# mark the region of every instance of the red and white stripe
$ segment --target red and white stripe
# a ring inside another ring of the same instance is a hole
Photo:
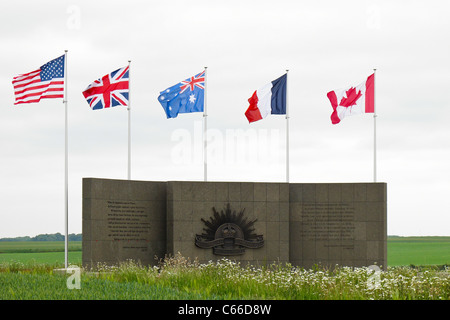
[[[54,79],[46,81],[41,81],[40,74],[41,70],[39,69],[28,73],[24,74],[14,77],[12,82],[14,87],[15,100],[15,104],[40,102],[39,101],[44,98],[64,98],[64,79]]]
[[[366,113],[374,113],[375,100],[374,93],[374,74],[372,74],[363,82],[356,86],[346,87],[348,88],[328,92],[327,96],[329,99],[333,109],[331,117],[332,124],[336,124],[346,117]]]

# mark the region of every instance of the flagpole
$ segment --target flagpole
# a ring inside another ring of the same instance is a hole
[[[376,79],[375,72],[376,74],[376,69],[372,69],[374,70],[374,113],[373,117],[374,121],[374,182],[377,182],[377,164],[376,144],[376,116],[377,118],[376,109],[376,95],[375,93],[376,87],[375,83]]]
[[[128,105],[127,109],[128,113],[128,172],[127,177],[129,181],[131,178],[131,87],[130,89],[131,81],[131,67],[130,69],[131,64],[131,60],[128,60],[129,65],[128,63],[129,71],[128,69],[129,77],[129,84]]]
[[[65,54],[64,77],[65,75],[64,84],[65,88],[64,89],[64,99],[63,101],[65,105],[65,201],[64,199],[65,207],[65,268],[68,269],[68,104],[67,106],[68,101],[67,80],[67,56],[68,50],[65,50]]]
[[[287,68],[286,73],[286,182],[289,183],[289,104],[288,93],[289,95],[288,88],[288,74],[289,70]]]
[[[204,123],[203,142],[204,148],[203,152],[204,162],[204,180],[206,183],[207,179],[207,67],[205,67],[205,72],[204,79],[205,77],[204,97],[204,111],[203,115]]]

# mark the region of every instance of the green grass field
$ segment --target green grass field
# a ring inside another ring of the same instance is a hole
[[[126,262],[114,267],[103,266],[96,272],[80,272],[77,278],[58,272],[48,265],[26,265],[18,263],[0,263],[0,300],[74,300],[78,299],[89,300],[148,300],[216,300],[395,300],[450,300],[450,269],[398,267],[392,267],[385,271],[377,274],[366,268],[336,268],[332,270],[318,268],[307,270],[292,267],[288,264],[275,264],[262,267],[244,266],[227,259],[201,264],[179,255],[165,259],[156,267],[147,267],[131,262]],[[70,283],[74,284],[75,278],[79,285],[78,289],[70,288]]]
[[[178,300],[242,300],[415,300],[450,300],[450,268],[442,266],[450,263],[450,237],[428,237],[424,238],[412,237],[391,237],[388,241],[388,269],[378,275],[368,272],[363,267],[354,269],[342,267],[335,270],[316,269],[304,270],[282,265],[265,266],[264,268],[245,267],[226,259],[204,265],[200,265],[179,255],[169,259],[157,267],[147,268],[129,261],[117,267],[106,267],[95,273],[88,272],[80,274],[81,291],[67,288],[69,276],[60,274],[55,270],[64,266],[64,243],[30,242],[0,242],[0,264],[0,300],[80,300]],[[81,243],[71,243],[69,254],[69,265],[81,265]],[[412,264],[418,268],[410,268]]]
[[[36,252],[34,253],[8,253],[0,254],[0,262],[14,262],[12,261],[20,262],[26,264],[34,262],[39,263],[47,264],[58,265],[64,264],[65,259],[64,252]],[[80,251],[70,252],[69,250],[68,259],[70,264],[80,265],[82,261],[82,252]]]
[[[165,287],[136,282],[128,282],[110,281],[106,279],[89,278],[84,277],[82,281],[82,290],[70,290],[66,288],[66,276],[47,273],[36,273],[32,274],[13,272],[0,272],[0,282],[5,289],[0,291],[0,300],[75,300],[79,299],[84,300],[138,300],[187,299],[206,299],[205,295],[197,294],[192,294],[176,288]]]
[[[388,237],[388,266],[429,265],[443,265],[445,264],[450,265],[450,237]]]
[[[64,242],[56,241],[19,241],[17,242],[13,241],[11,242],[0,242],[0,262],[10,262],[14,261],[27,264],[32,262],[56,265],[64,264]],[[70,264],[81,264],[82,258],[82,254],[81,250],[82,246],[81,241],[75,241],[73,242],[69,242],[69,251],[68,255]]]
[[[59,252],[64,251],[64,242],[58,241],[13,241],[9,242],[0,242],[0,254],[5,253],[23,253],[46,252]],[[82,247],[81,241],[73,241],[68,244],[69,251],[81,251]]]
[[[450,265],[450,237],[388,237],[388,266],[433,265]],[[16,261],[26,263],[33,261],[40,263],[58,264],[64,264],[64,242],[41,241],[25,241],[23,242],[0,242],[0,262],[5,262]],[[80,241],[76,242],[69,242],[69,264],[81,264],[81,250],[82,246]]]

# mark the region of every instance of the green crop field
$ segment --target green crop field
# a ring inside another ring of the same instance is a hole
[[[388,247],[388,266],[433,265],[450,265],[450,237],[397,237],[393,236],[388,238],[387,249]],[[39,263],[48,263],[53,264],[57,263],[64,264],[64,242],[56,241],[24,241],[16,242],[12,241],[10,242],[0,242],[0,262],[19,261],[17,262],[27,263],[34,260]],[[82,248],[81,241],[69,242],[69,263],[74,264],[81,264],[81,252]]]
[[[388,266],[415,265],[450,265],[450,237],[389,237],[387,245],[388,262]]]
[[[34,253],[8,253],[0,254],[0,262],[20,262],[26,264],[34,262],[38,263],[56,265],[60,265],[64,264],[65,259],[64,252],[36,252]],[[72,264],[81,265],[82,259],[82,255],[81,251],[75,251],[73,252],[69,251],[68,256],[69,263]]]
[[[0,254],[5,253],[22,253],[45,252],[57,252],[64,251],[64,242],[60,241],[5,241],[0,243]],[[69,251],[81,251],[82,246],[81,241],[73,241],[68,244]]]
[[[64,264],[64,242],[58,241],[12,241],[10,242],[0,242],[0,262],[19,262],[27,264],[33,262],[51,264],[53,265]],[[74,264],[81,264],[81,247],[82,249],[81,241],[69,242],[69,263]]]

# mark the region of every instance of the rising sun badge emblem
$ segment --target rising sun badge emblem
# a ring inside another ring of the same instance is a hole
[[[230,203],[220,213],[213,207],[213,216],[208,220],[201,219],[205,226],[201,235],[196,234],[195,243],[197,247],[206,249],[213,248],[213,253],[217,255],[241,255],[245,253],[245,248],[249,248],[253,249],[260,248],[264,246],[263,236],[255,234],[254,224],[258,219],[248,221],[244,216],[244,208],[238,214],[235,210],[231,210]]]

